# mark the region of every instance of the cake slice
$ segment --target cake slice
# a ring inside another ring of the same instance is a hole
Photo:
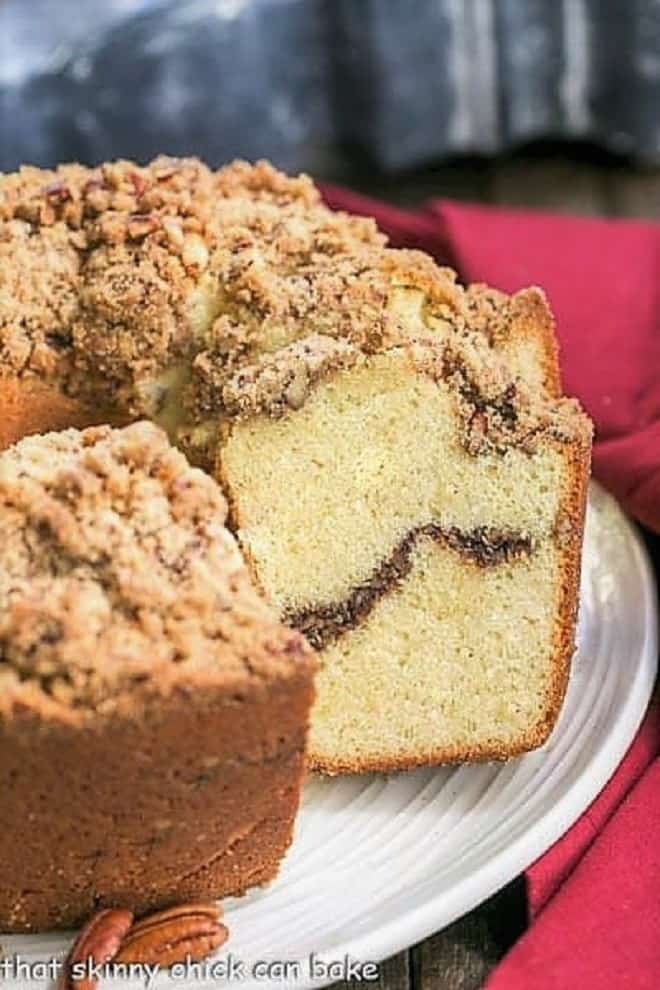
[[[231,523],[258,584],[288,624],[302,631],[319,652],[320,664],[309,748],[312,766],[330,773],[401,768],[430,763],[507,758],[542,744],[554,724],[565,690],[572,655],[590,434],[586,420],[572,402],[536,400],[521,380],[513,379],[476,335],[413,341],[377,354],[338,351],[315,381],[321,362],[313,343],[289,351],[289,375],[283,372],[284,355],[278,357],[281,380],[305,378],[307,385],[291,407],[272,393],[273,366],[243,373],[235,408],[241,412],[224,430],[217,468],[231,507]]]
[[[272,878],[290,841],[299,798],[315,661],[301,634],[285,627],[255,592],[233,537],[225,527],[226,503],[214,480],[190,466],[154,425],[142,422],[118,431],[105,426],[26,439],[0,456],[0,854],[4,869],[0,889],[0,931],[35,931],[77,925],[99,907],[128,907],[137,914],[168,905],[235,894]]]

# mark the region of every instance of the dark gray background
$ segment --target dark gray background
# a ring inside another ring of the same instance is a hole
[[[539,138],[584,140],[649,161],[660,161],[660,0],[0,0],[0,168],[9,171],[25,160],[44,165],[71,158],[91,162],[120,155],[146,159],[161,151],[200,154],[213,165],[230,158],[268,156],[284,167],[312,169],[329,148],[349,146],[387,172],[414,167],[458,153],[488,154]]]

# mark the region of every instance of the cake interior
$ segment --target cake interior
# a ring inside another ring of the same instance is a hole
[[[235,422],[221,448],[219,469],[232,509],[232,522],[258,584],[288,622],[299,627],[322,653],[312,725],[311,756],[313,765],[330,770],[347,769],[346,753],[354,754],[356,767],[402,764],[500,751],[523,745],[524,729],[544,721],[553,692],[553,625],[557,620],[560,556],[553,535],[562,493],[569,481],[569,464],[559,442],[530,452],[511,446],[504,452],[470,455],[461,442],[461,424],[455,389],[413,366],[408,349],[397,348],[365,359],[319,383],[302,408],[277,419],[262,415]]]
[[[535,742],[528,728],[534,725],[541,734],[554,686],[550,680],[553,632],[557,607],[555,587],[559,568],[558,554],[548,541],[530,557],[483,568],[449,547],[426,536],[416,547],[411,571],[399,588],[380,599],[364,623],[333,641],[322,651],[322,667],[317,680],[317,701],[312,722],[310,749],[317,766],[334,772],[372,765],[396,766],[447,760],[519,752]]]

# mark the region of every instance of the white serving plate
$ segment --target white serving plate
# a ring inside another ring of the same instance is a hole
[[[307,782],[293,846],[276,881],[270,887],[224,904],[231,939],[209,963],[228,961],[230,955],[245,975],[226,981],[209,969],[208,978],[175,978],[164,970],[150,986],[160,988],[214,988],[228,984],[250,990],[263,986],[304,988],[332,984],[335,972],[313,978],[309,955],[341,966],[346,958],[362,962],[379,961],[454,921],[520,873],[568,829],[610,778],[632,740],[645,711],[654,683],[658,652],[655,579],[640,538],[610,497],[594,484],[591,491],[586,532],[577,654],[561,718],[549,742],[540,750],[505,764],[428,769],[406,773],[330,779],[314,778]],[[5,954],[30,963],[62,956],[70,939],[61,934],[0,937]],[[44,989],[48,981],[10,978],[8,986]],[[100,986],[145,987],[144,980],[103,981]]]

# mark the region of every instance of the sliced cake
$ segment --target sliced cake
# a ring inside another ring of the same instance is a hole
[[[585,420],[571,403],[538,401],[496,365],[479,338],[408,343],[375,355],[345,354],[288,409],[255,379],[249,413],[245,385],[241,414],[224,432],[218,463],[221,480],[230,502],[232,523],[257,582],[287,622],[302,631],[321,654],[310,744],[312,766],[331,772],[394,768],[434,762],[508,757],[543,743],[555,721],[566,685],[572,651],[590,434]],[[317,365],[310,352],[309,382]]]

